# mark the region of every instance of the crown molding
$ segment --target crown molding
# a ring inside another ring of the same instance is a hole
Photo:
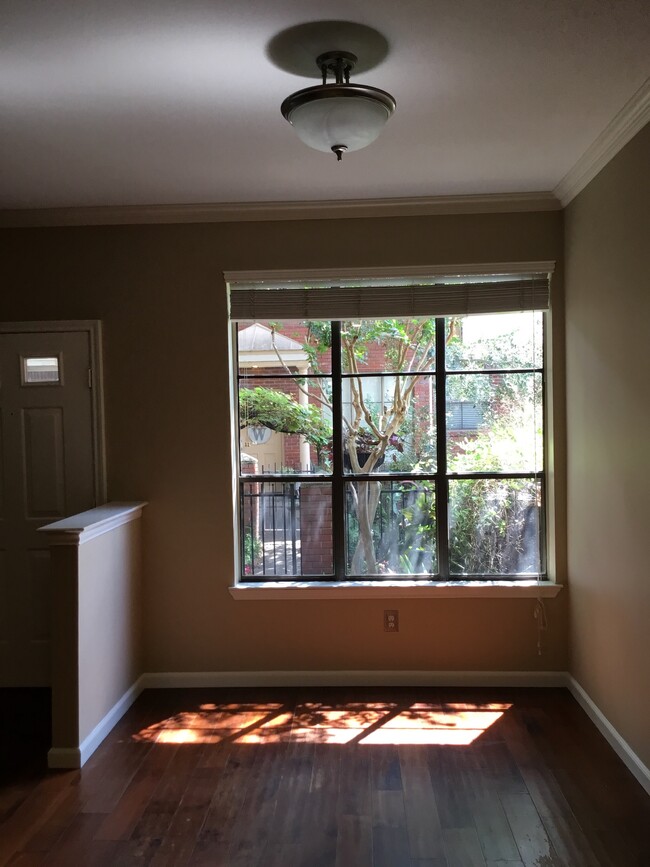
[[[596,176],[605,166],[650,120],[650,79],[649,77],[600,134],[554,189],[554,195],[561,203],[562,207],[566,207]]]
[[[384,217],[427,216],[437,215],[548,211],[559,210],[562,206],[553,193],[547,192],[428,197],[282,202],[223,203],[206,204],[129,206],[2,210],[0,214],[0,226],[21,228],[38,227],[200,223]]]

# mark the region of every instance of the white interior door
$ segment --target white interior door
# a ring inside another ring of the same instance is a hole
[[[90,333],[86,331],[45,331],[34,333],[0,333],[0,686],[48,686],[50,681],[50,606],[49,553],[46,540],[35,531],[42,525],[93,507],[95,503],[95,467]]]

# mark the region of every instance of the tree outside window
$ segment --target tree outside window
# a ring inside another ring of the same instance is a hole
[[[543,573],[543,436],[542,313],[527,312],[476,316],[315,322],[287,321],[256,323],[264,339],[256,355],[240,350],[238,369],[238,418],[243,440],[250,427],[265,428],[279,435],[282,453],[270,468],[253,460],[242,444],[240,467],[240,530],[243,579],[428,579],[457,580],[465,577],[524,576]],[[240,335],[252,326],[238,326]]]

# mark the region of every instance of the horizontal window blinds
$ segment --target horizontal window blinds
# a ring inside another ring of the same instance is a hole
[[[547,309],[549,304],[549,277],[545,274],[512,278],[488,279],[406,286],[382,286],[311,288],[293,285],[270,287],[266,286],[238,288],[236,284],[230,286],[230,318],[234,321],[286,319],[308,320],[389,318],[475,314]]]

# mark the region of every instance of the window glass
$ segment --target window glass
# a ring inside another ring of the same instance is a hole
[[[451,370],[472,370],[541,368],[543,352],[543,313],[536,311],[450,317],[446,318],[446,369]]]
[[[449,376],[447,380],[447,459],[449,471],[454,473],[495,472],[533,472],[541,470],[543,465],[543,427],[542,376],[537,373],[503,373],[493,372],[486,374],[464,374]],[[459,428],[454,425],[454,413],[458,417],[459,406],[462,418],[471,423],[470,428]]]
[[[348,575],[394,576],[429,575],[437,573],[437,543],[435,485],[432,481],[414,480],[398,481],[356,481],[346,483],[346,569]]]
[[[453,576],[474,575],[498,576],[522,574],[536,574],[541,571],[540,554],[540,528],[541,482],[534,479],[465,479],[449,481],[449,545],[450,571]]]
[[[341,354],[342,370],[347,373],[404,372],[415,370],[435,370],[435,319],[420,319],[349,320],[341,323]]]
[[[331,381],[321,377],[286,377],[269,371],[266,377],[240,377],[238,393],[238,419],[240,434],[240,462],[242,474],[330,474],[332,451],[331,396]]]
[[[385,376],[344,377],[341,384],[343,425],[344,469],[345,473],[380,473],[435,472],[436,462],[435,381],[432,375],[422,374],[415,376]]]
[[[283,580],[290,577],[318,575],[331,575],[333,570],[332,535],[332,509],[331,484],[321,482],[259,482],[244,482],[241,488],[240,517],[240,535],[242,570],[244,578],[255,576]]]
[[[512,577],[541,573],[545,559],[543,541],[543,315],[535,312],[481,316],[318,322],[262,322],[235,325],[238,350],[237,377],[237,422],[239,434],[240,559],[242,580],[357,580],[417,579],[460,580],[466,575]],[[340,349],[340,364],[332,365],[332,352]]]
[[[56,384],[60,383],[59,357],[29,357],[23,359],[23,364],[22,379],[24,384]]]
[[[243,376],[272,372],[280,374],[329,373],[331,369],[331,322],[303,322],[295,320],[267,321],[239,323],[237,330],[237,348],[239,373]]]

